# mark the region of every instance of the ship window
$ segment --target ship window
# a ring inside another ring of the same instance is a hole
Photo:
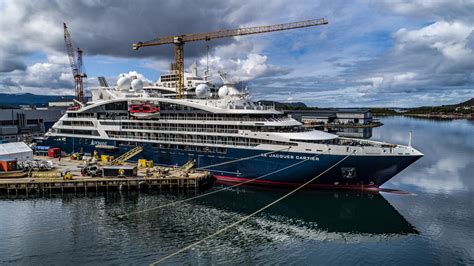
[[[128,106],[127,102],[116,102],[112,103],[109,103],[105,105],[105,109],[108,110],[128,110]]]

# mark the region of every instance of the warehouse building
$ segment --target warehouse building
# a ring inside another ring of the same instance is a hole
[[[284,113],[299,121],[306,124],[355,124],[364,125],[369,124],[373,122],[373,118],[372,114],[369,110],[361,109],[317,109],[315,110],[288,110]]]
[[[33,152],[31,148],[26,144],[23,142],[14,142],[12,143],[6,143],[0,144],[0,159],[14,159],[18,161],[22,161],[31,160],[33,159]]]
[[[27,141],[32,138],[42,136],[65,112],[65,110],[59,109],[0,109],[0,143],[5,142]]]

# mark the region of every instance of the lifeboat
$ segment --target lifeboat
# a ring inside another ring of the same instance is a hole
[[[137,113],[141,112],[140,107],[139,105],[130,105],[130,107],[129,112],[132,113]]]
[[[150,119],[154,117],[159,116],[159,111],[160,111],[159,107],[155,106],[156,105],[145,103],[141,103],[143,104],[133,104],[129,106],[129,111],[132,116],[143,119]]]
[[[151,104],[133,104],[135,105],[130,105],[129,112],[132,113],[154,113],[159,112],[159,107],[157,107]]]

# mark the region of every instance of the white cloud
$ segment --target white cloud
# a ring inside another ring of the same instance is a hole
[[[217,76],[216,70],[226,72],[234,81],[246,81],[255,79],[260,77],[271,76],[277,76],[287,74],[291,71],[291,69],[273,65],[268,63],[268,57],[257,53],[263,48],[259,45],[254,45],[252,42],[240,40],[229,45],[217,47],[216,49],[212,51],[209,57],[209,64],[214,71],[212,77],[214,80]],[[202,67],[206,66],[207,62],[207,57],[202,57],[199,62]]]
[[[403,51],[426,49],[435,49],[447,59],[455,61],[459,61],[472,60],[473,52],[471,48],[467,46],[468,38],[474,31],[474,25],[470,25],[460,22],[453,22],[439,21],[417,30],[408,30],[404,28],[397,31],[394,35],[396,43],[396,50],[399,54],[405,52]]]
[[[386,0],[385,3],[391,10],[400,14],[413,16],[421,18],[455,20],[473,21],[472,10],[474,10],[474,0],[432,0],[428,1],[424,0],[402,0],[396,1]]]
[[[222,70],[237,80],[248,81],[258,94],[278,100],[286,100],[289,94],[310,104],[339,106],[432,104],[442,99],[449,103],[457,102],[471,96],[474,83],[473,48],[474,0],[432,1],[390,1],[374,3],[362,0],[353,2],[336,1],[330,2],[301,1],[291,5],[284,1],[269,1],[258,0],[246,3],[236,0],[224,2],[212,0],[185,3],[178,1],[164,2],[157,6],[152,0],[136,0],[133,5],[124,0],[108,1],[83,0],[71,1],[17,1],[0,2],[0,34],[9,38],[0,38],[0,90],[9,91],[18,89],[55,94],[52,89],[72,91],[72,81],[63,42],[62,21],[67,22],[75,43],[84,49],[87,56],[98,56],[102,59],[111,61],[110,71],[125,71],[111,64],[118,64],[133,67],[130,58],[148,58],[137,66],[166,71],[173,56],[172,47],[145,48],[133,52],[130,47],[132,42],[149,40],[157,36],[179,33],[199,32],[243,26],[261,25],[322,17],[329,19],[328,26],[254,36],[211,41],[210,66],[215,78],[216,70]],[[199,60],[201,67],[205,66],[205,43],[193,43],[185,46],[186,63]],[[38,53],[45,54],[47,59],[30,59]],[[48,82],[40,80],[43,73]]]
[[[5,92],[20,93],[48,94],[57,95],[70,95],[74,94],[74,86],[73,82],[72,71],[69,67],[69,65],[64,63],[64,61],[55,56],[47,57],[47,61],[34,63],[26,68],[25,70],[16,70],[9,73],[8,77],[1,80],[0,78],[0,89]]]

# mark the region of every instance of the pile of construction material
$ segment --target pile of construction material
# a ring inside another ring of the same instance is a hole
[[[54,165],[52,161],[48,161],[35,159],[36,160],[31,160],[21,161],[17,162],[17,166],[18,170],[33,171],[49,171],[53,169]]]

